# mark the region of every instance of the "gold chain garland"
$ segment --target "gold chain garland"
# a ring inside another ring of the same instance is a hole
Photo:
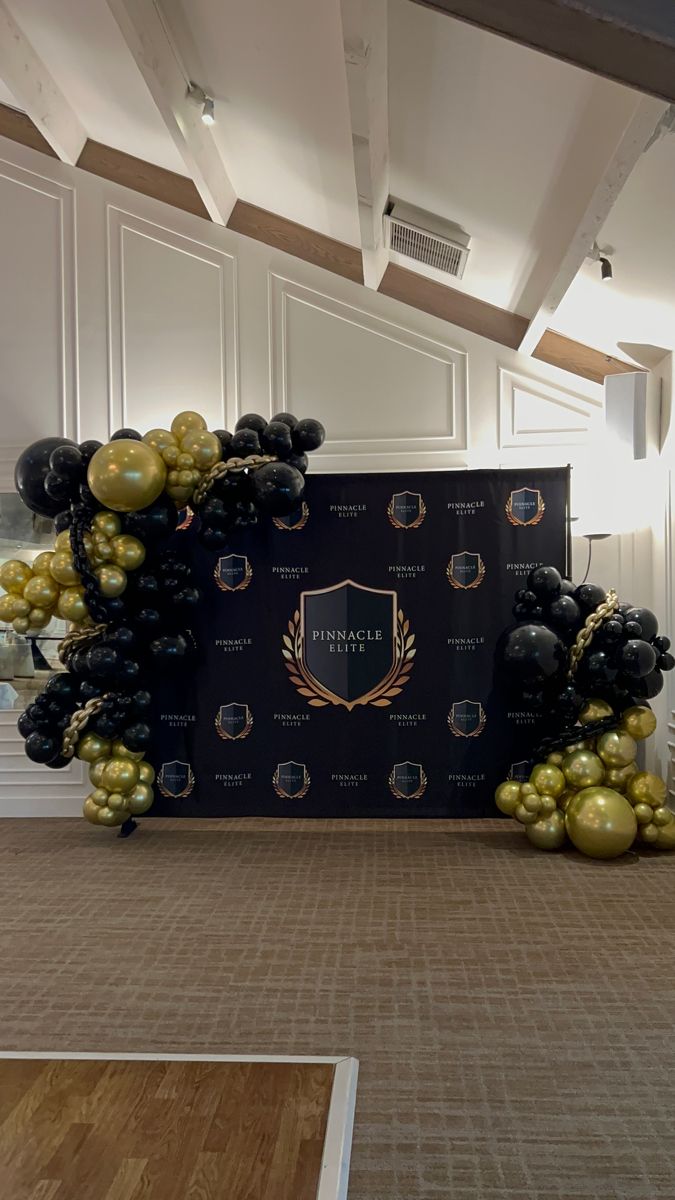
[[[80,709],[75,712],[63,733],[61,754],[65,758],[69,759],[73,757],[78,741],[88,722],[102,707],[105,701],[109,698],[108,693],[104,696],[92,698]]]
[[[205,473],[200,482],[195,489],[193,496],[194,503],[197,507],[201,505],[216,480],[229,472],[237,474],[246,469],[256,469],[269,463],[278,461],[278,457],[273,455],[259,455],[253,454],[244,458],[236,457],[216,463],[209,471]]]
[[[60,661],[63,665],[67,665],[68,660],[75,650],[82,647],[95,638],[103,634],[107,630],[107,625],[102,623],[94,625],[80,630],[76,629],[72,629],[61,641],[58,648],[58,656]]]
[[[570,651],[570,663],[568,673],[568,678],[572,679],[584,654],[590,645],[595,634],[607,618],[618,609],[619,602],[618,595],[614,589],[610,589],[605,600],[589,616],[580,630]]]

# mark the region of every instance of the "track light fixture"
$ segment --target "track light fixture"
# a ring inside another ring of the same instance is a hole
[[[207,94],[201,86],[191,81],[188,83],[187,94],[188,98],[202,107],[201,119],[204,124],[210,126],[215,123],[215,106],[213,98]]]
[[[599,263],[601,272],[601,280],[604,282],[610,282],[613,278],[613,268],[610,256],[612,250],[609,247],[602,249],[598,246],[597,242],[594,242],[590,253],[588,256],[590,259]]]

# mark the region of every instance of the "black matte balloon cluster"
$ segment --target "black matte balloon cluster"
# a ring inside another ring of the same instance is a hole
[[[281,413],[269,421],[253,413],[239,419],[234,433],[209,431],[201,414],[186,410],[175,417],[169,430],[157,428],[144,435],[132,429],[119,429],[107,444],[45,437],[27,448],[17,461],[15,481],[20,497],[31,511],[54,519],[57,536],[54,550],[41,553],[32,563],[12,559],[0,566],[0,619],[12,624],[17,633],[37,635],[55,615],[71,623],[58,653],[67,670],[54,675],[18,720],[29,759],[53,768],[65,767],[74,754],[88,764],[93,790],[84,805],[84,815],[94,824],[117,826],[151,806],[154,769],[143,757],[151,742],[151,686],[161,685],[162,672],[185,670],[194,649],[192,634],[201,596],[193,581],[190,563],[166,545],[177,526],[178,510],[191,505],[198,517],[198,537],[211,550],[226,546],[233,531],[255,523],[259,514],[288,515],[302,502],[308,453],[322,445],[325,434],[320,422]]]

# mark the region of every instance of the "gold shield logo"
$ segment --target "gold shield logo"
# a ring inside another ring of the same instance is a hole
[[[390,789],[393,795],[401,799],[418,799],[424,794],[427,784],[427,778],[421,764],[406,761],[402,763],[396,763],[392,769],[388,780]]]
[[[162,764],[157,776],[157,785],[161,794],[168,798],[184,798],[192,792],[195,782],[195,777],[190,765],[180,761],[175,760],[171,762]]]
[[[300,507],[290,514],[278,517],[273,517],[272,522],[275,528],[281,531],[287,531],[292,532],[301,531],[306,525],[309,518],[309,507],[304,500]]]
[[[283,653],[291,681],[311,706],[342,705],[350,711],[359,705],[389,706],[407,681],[414,664],[415,637],[397,604],[397,592],[367,587],[348,578],[331,587],[301,593],[299,608],[288,625],[288,633],[283,635]]]
[[[486,571],[485,565],[479,553],[464,551],[457,554],[453,554],[446,569],[446,575],[451,586],[456,589],[466,590],[475,589],[483,582]]]
[[[216,584],[221,591],[232,592],[246,589],[252,580],[253,570],[249,561],[245,555],[230,554],[219,558],[214,569],[213,573]]]
[[[273,776],[273,786],[278,798],[295,799],[302,799],[307,793],[310,786],[310,777],[305,763],[297,763],[291,760],[285,763],[278,763]]]
[[[253,726],[253,716],[248,705],[232,702],[220,707],[215,718],[215,727],[218,734],[223,740],[239,740],[248,736]]]
[[[545,514],[545,503],[539,490],[525,487],[511,492],[505,506],[506,517],[512,525],[521,526],[533,526],[539,524]]]
[[[389,520],[395,528],[408,530],[418,528],[424,520],[426,515],[426,508],[421,494],[406,492],[392,494],[387,510]]]
[[[479,701],[465,700],[458,702],[454,702],[448,715],[448,726],[455,737],[472,738],[480,736],[485,728],[487,717],[482,705]]]

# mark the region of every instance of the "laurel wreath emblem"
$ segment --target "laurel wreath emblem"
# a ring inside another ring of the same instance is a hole
[[[237,734],[231,734],[222,728],[220,721],[220,710],[216,715],[214,723],[218,735],[224,740],[241,740],[249,735],[253,726],[253,714],[247,705],[247,720],[241,732]]]
[[[253,569],[247,557],[244,577],[242,581],[234,586],[231,586],[223,581],[219,574],[219,565],[217,562],[213,572],[213,576],[217,586],[221,591],[228,592],[233,592],[239,590],[245,590],[249,585],[251,581],[253,573]]]
[[[185,513],[186,514],[181,523],[176,526],[176,532],[186,530],[192,524],[194,517],[194,512],[190,506],[186,506]]]
[[[292,525],[286,525],[281,517],[274,517],[272,520],[273,525],[279,530],[289,532],[294,532],[302,530],[307,523],[309,516],[309,507],[305,501],[303,501],[301,511],[302,515],[296,523]]]
[[[425,792],[427,784],[427,777],[422,767],[420,770],[420,782],[416,791],[408,796],[402,793],[396,788],[395,781],[395,768],[393,768],[388,779],[390,790],[395,797],[408,800],[412,800],[420,798]]]
[[[286,792],[281,789],[279,781],[279,770],[277,766],[274,772],[272,782],[277,796],[282,799],[302,799],[307,793],[309,789],[311,780],[309,774],[305,767],[305,782],[300,790],[292,796],[288,796]]]
[[[512,525],[521,527],[538,525],[543,518],[545,511],[545,503],[539,491],[538,493],[538,501],[537,512],[529,521],[523,521],[517,518],[513,515],[512,504],[512,494],[510,494],[505,506],[505,511],[507,518]]]
[[[402,611],[398,610],[397,617],[394,666],[380,684],[354,703],[385,707],[390,706],[392,699],[400,694],[412,671],[416,650],[414,646],[415,636],[409,632],[410,626]],[[324,707],[331,704],[339,705],[344,702],[318,685],[304,665],[302,659],[302,640],[300,612],[296,610],[292,619],[288,623],[288,633],[283,635],[283,645],[282,652],[291,681],[311,707]]]
[[[420,495],[419,512],[418,516],[411,524],[405,525],[397,520],[395,516],[394,501],[393,495],[387,508],[388,518],[393,526],[398,529],[409,530],[418,528],[423,522],[427,513],[426,505]]]
[[[461,590],[469,590],[478,588],[485,578],[486,570],[485,565],[479,554],[478,559],[478,572],[475,580],[467,584],[462,584],[455,579],[452,573],[452,567],[453,557],[449,561],[446,570],[446,574],[448,581],[453,588]]]
[[[454,736],[466,738],[474,738],[480,736],[485,728],[487,717],[482,705],[480,705],[480,718],[476,729],[468,733],[457,726],[454,721],[452,707],[448,713],[447,724]]]
[[[176,794],[166,790],[162,780],[163,772],[163,767],[159,772],[156,780],[157,786],[162,795],[171,799],[185,798],[192,792],[195,782],[195,776],[190,766],[188,764],[188,778],[186,786],[180,793]]]

